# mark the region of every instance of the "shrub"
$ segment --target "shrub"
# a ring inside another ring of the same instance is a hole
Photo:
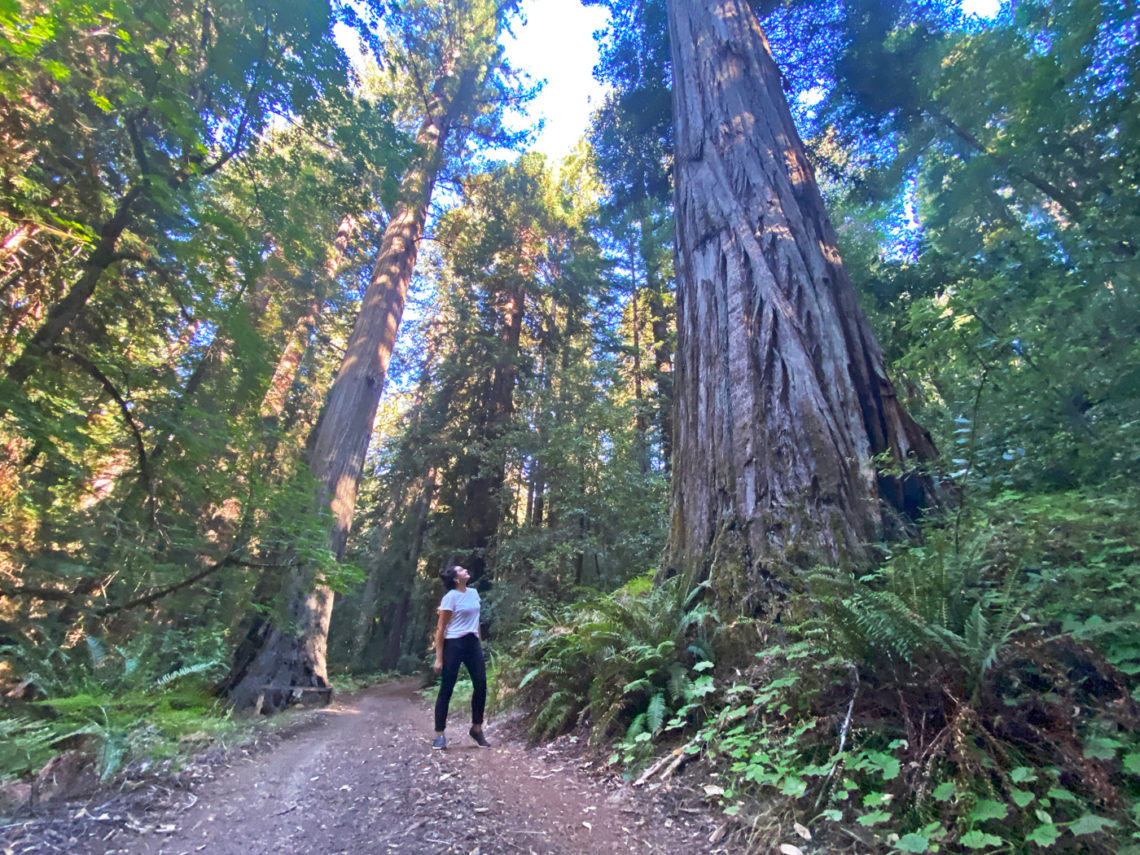
[[[636,580],[611,595],[598,596],[552,612],[535,611],[532,626],[520,632],[521,646],[518,663],[520,700],[534,710],[530,734],[535,740],[556,735],[582,722],[589,722],[594,745],[623,732],[635,744],[647,743],[653,735],[695,720],[705,698],[712,690],[712,677],[704,671],[711,667],[712,653],[708,630],[716,619],[699,600],[702,590],[683,591],[678,580],[671,580],[654,589],[644,580]]]

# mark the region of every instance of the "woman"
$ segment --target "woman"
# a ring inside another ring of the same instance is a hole
[[[485,664],[479,634],[480,600],[478,592],[466,585],[470,578],[467,569],[457,565],[439,572],[447,590],[442,599],[439,609],[439,617],[435,638],[435,662],[432,670],[443,675],[435,707],[435,738],[432,749],[446,749],[445,730],[448,708],[461,663],[467,666],[474,688],[472,699],[472,726],[468,733],[480,747],[491,747],[481,732],[486,696]]]

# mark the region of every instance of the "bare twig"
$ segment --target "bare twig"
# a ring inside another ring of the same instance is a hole
[[[859,692],[860,684],[857,669],[852,666],[851,673],[854,678],[855,686],[852,697],[849,703],[844,722],[840,730],[840,736],[837,755],[842,755],[852,719],[854,706]],[[842,760],[837,760],[830,769],[821,787],[816,806],[818,808],[825,794],[828,790],[828,784],[842,764]]]
[[[663,772],[660,779],[663,782],[667,781],[683,764],[696,755],[688,753],[682,749],[676,756]]]
[[[656,761],[634,782],[634,786],[641,786],[665,767],[662,780],[666,780],[677,768],[687,755],[685,750],[696,743],[696,738],[664,755]]]

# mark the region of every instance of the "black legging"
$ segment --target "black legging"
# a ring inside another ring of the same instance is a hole
[[[472,632],[458,638],[445,639],[442,658],[443,662],[440,688],[435,707],[435,731],[440,732],[444,731],[450,702],[459,671],[460,663],[466,665],[474,687],[472,698],[472,725],[482,725],[486,698],[486,677],[484,656],[478,636]]]

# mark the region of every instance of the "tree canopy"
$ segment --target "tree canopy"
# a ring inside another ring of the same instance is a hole
[[[1130,851],[1139,832],[1136,474],[1140,468],[1140,255],[1140,13],[1126,0],[1008,0],[988,19],[964,14],[956,0],[716,0],[583,0],[608,12],[594,76],[609,87],[576,148],[558,160],[528,150],[533,134],[506,121],[535,91],[505,55],[503,34],[521,26],[519,3],[500,0],[257,3],[0,0],[0,734],[0,777],[34,774],[73,732],[97,734],[103,774],[152,747],[143,720],[176,745],[181,726],[161,699],[174,690],[205,719],[230,704],[268,712],[329,689],[338,674],[422,670],[444,566],[470,567],[505,695],[521,699],[538,737],[582,726],[629,775],[670,775],[697,756],[716,779],[709,805],[774,849],[793,818],[829,840],[857,839],[871,851]]]

